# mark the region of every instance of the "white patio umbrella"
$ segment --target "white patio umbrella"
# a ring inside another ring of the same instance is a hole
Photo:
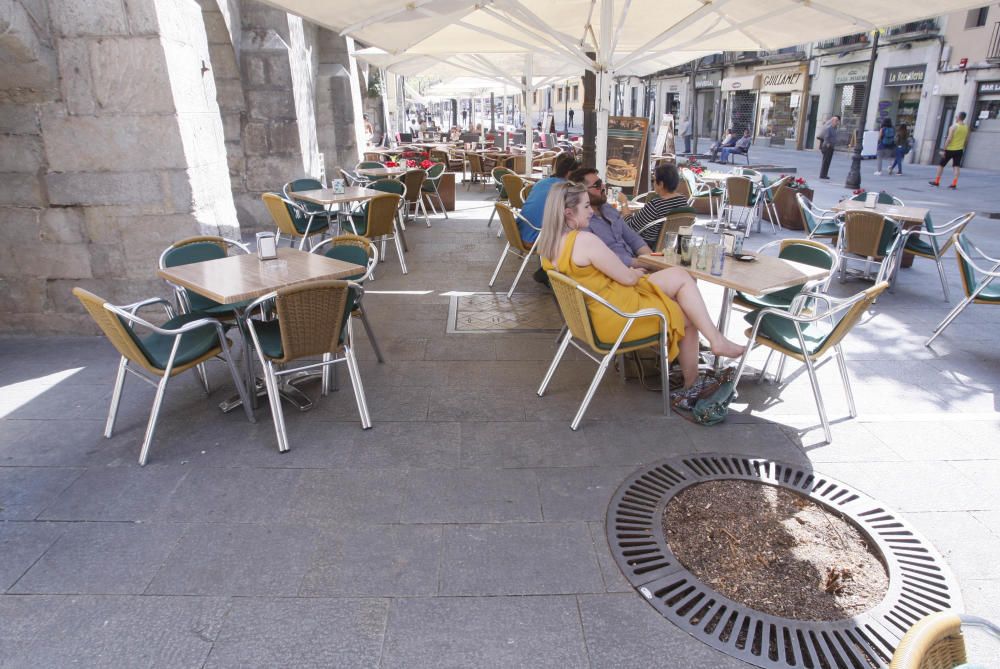
[[[676,0],[666,5],[660,0],[552,0],[528,5],[522,0],[371,0],[361,3],[338,0],[265,0],[271,4],[396,55],[439,57],[455,54],[471,54],[490,62],[490,54],[518,52],[526,54],[524,72],[531,82],[536,60],[568,60],[598,73],[598,165],[603,165],[608,99],[612,78],[617,74],[647,74],[663,67],[662,63],[681,52],[774,49],[912,21],[982,5],[982,0],[743,0]],[[696,57],[682,56],[680,63]]]

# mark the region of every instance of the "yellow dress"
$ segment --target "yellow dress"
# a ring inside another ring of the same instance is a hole
[[[612,279],[593,266],[576,266],[572,261],[572,253],[578,231],[574,230],[568,234],[563,250],[555,266],[545,258],[541,260],[544,268],[556,270],[570,277],[625,312],[634,312],[647,308],[655,308],[665,313],[669,320],[668,346],[670,359],[674,359],[678,353],[680,340],[684,334],[684,315],[677,303],[663,293],[661,289],[643,276],[635,286],[626,286]],[[610,344],[616,340],[627,321],[603,306],[587,299],[589,314],[598,339]],[[658,335],[661,321],[654,317],[646,317],[636,321],[629,330],[627,340],[632,341]]]

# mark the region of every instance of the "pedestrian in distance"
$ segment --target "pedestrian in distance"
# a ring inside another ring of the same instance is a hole
[[[897,170],[898,174],[902,176],[902,162],[905,155],[909,153],[912,143],[912,139],[909,135],[907,123],[900,123],[896,129],[896,144],[893,164],[890,166],[888,174],[893,175],[894,170]]]
[[[819,143],[819,149],[822,155],[819,179],[829,179],[828,173],[832,160],[837,132],[837,128],[840,123],[840,115],[833,115],[823,127],[816,138]]]
[[[684,154],[691,154],[692,122],[686,117],[682,119],[680,127],[680,134],[684,141]]]
[[[956,189],[969,132],[969,127],[965,124],[966,114],[964,111],[958,113],[955,123],[950,127],[944,144],[944,148],[941,152],[941,159],[938,166],[935,179],[928,183],[936,187],[940,185],[940,181],[944,168],[950,160],[953,167],[953,180],[949,187],[951,189]]]
[[[878,138],[877,159],[876,169],[874,173],[875,176],[882,176],[883,159],[888,158],[894,158],[896,143],[896,132],[889,117],[885,117],[882,122]]]

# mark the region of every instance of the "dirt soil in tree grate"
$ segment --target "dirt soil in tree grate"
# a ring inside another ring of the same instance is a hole
[[[764,613],[797,620],[841,620],[875,607],[885,597],[889,582],[885,566],[853,523],[803,496],[776,486],[739,480],[725,480],[700,483],[681,491],[667,504],[662,524],[669,546],[681,564],[703,582],[734,601]]]

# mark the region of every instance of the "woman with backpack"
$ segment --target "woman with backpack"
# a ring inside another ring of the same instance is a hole
[[[897,170],[898,174],[902,176],[902,161],[904,156],[909,152],[911,139],[908,133],[908,128],[906,124],[900,123],[896,130],[896,140],[894,161],[890,167],[888,174],[893,175],[894,170]]]
[[[892,120],[887,117],[883,119],[878,139],[877,160],[876,170],[874,176],[882,176],[883,158],[894,158],[896,143],[896,134],[895,130],[892,126]]]

